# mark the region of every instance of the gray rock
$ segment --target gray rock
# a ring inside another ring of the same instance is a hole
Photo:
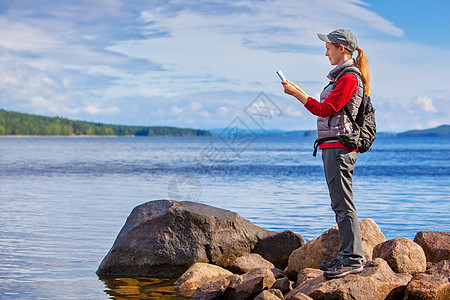
[[[430,231],[420,231],[415,235],[414,241],[422,247],[424,251],[426,256],[427,262],[436,263],[441,261],[450,259],[450,232]]]
[[[290,255],[294,250],[299,248],[306,243],[305,239],[300,235],[288,230],[285,231],[268,236],[257,243],[255,247],[252,252],[260,254],[264,258],[273,263],[277,268],[282,269],[286,268],[288,264],[288,260]]]
[[[212,263],[227,268],[235,258],[251,252],[257,241],[273,233],[263,228],[257,226],[233,212],[198,203],[185,201],[181,202],[170,200],[158,200],[148,202],[134,208],[116,239],[112,247],[101,263],[97,271],[98,276],[158,277],[177,278],[196,262]]]
[[[422,273],[426,271],[426,258],[423,249],[418,244],[407,238],[399,237],[401,238],[395,238],[379,244],[373,248],[373,258],[380,257],[387,261],[394,272],[401,273],[407,273],[414,275],[418,273]]]

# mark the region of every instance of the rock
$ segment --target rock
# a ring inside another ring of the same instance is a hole
[[[100,276],[147,277],[158,277],[177,278],[196,262],[212,263],[224,267],[229,266],[234,259],[250,252],[259,240],[273,233],[267,230],[257,226],[233,212],[198,203],[185,201],[179,202],[171,200],[159,200],[145,203],[134,208],[117,237],[112,247],[101,263],[96,274]]]
[[[373,258],[379,257],[385,259],[395,273],[408,273],[414,275],[418,273],[422,273],[426,271],[426,259],[424,251],[418,244],[407,238],[399,237],[401,238],[395,238],[377,245],[373,250]]]
[[[285,275],[284,271],[281,270],[276,268],[272,268],[271,270],[273,273],[275,277],[275,279],[277,279],[281,278],[286,277],[286,273]]]
[[[196,289],[200,287],[206,282],[210,281],[214,281],[234,275],[229,271],[217,266],[205,263],[195,263],[173,284],[177,286],[183,296],[190,296]]]
[[[437,263],[441,261],[450,259],[450,232],[428,231],[420,231],[415,235],[414,241],[422,247],[425,253],[426,258],[428,262]]]
[[[300,274],[306,270],[310,273],[310,269],[306,269],[300,272],[299,277],[313,277],[310,279],[303,280],[293,291],[286,295],[285,299],[292,299],[292,295],[300,292],[314,299],[341,299],[348,300],[352,299],[365,300],[383,300],[390,294],[392,290],[401,286],[405,286],[411,278],[411,275],[404,273],[396,274],[382,258],[377,258],[372,261],[366,262],[364,271],[358,274],[353,274],[337,279],[327,280],[322,276],[315,277],[310,275],[303,276]]]
[[[286,296],[285,300],[310,300],[314,299],[298,291],[295,293],[291,293],[287,295]]]
[[[275,282],[275,278],[271,270],[267,268],[259,268],[251,271],[241,276],[240,280],[237,281],[229,285],[224,294],[224,299],[234,299],[238,300],[251,299],[260,293],[262,290],[270,288]]]
[[[398,299],[404,300],[405,296],[406,286],[400,286],[396,288],[395,288],[388,294],[384,300],[400,300]]]
[[[271,269],[275,268],[273,264],[260,256],[259,254],[254,253],[250,253],[235,259],[228,269],[232,272],[236,274],[243,274],[257,268],[267,268]]]
[[[329,262],[337,257],[340,246],[340,240],[338,227],[336,226],[326,231],[320,236],[310,241],[298,249],[292,252],[289,258],[287,270],[286,271],[289,278],[295,278],[297,273],[304,268],[317,268],[322,263]],[[365,261],[371,261],[373,248],[374,246],[386,240],[378,226],[372,219],[367,218],[359,221],[362,235],[363,248]]]
[[[272,285],[272,289],[277,289],[281,291],[283,293],[281,294],[286,294],[290,292],[292,289],[292,283],[287,277],[283,277],[283,278],[276,279],[276,282]]]
[[[277,289],[268,289],[270,290],[265,290],[253,299],[255,300],[284,300],[284,297],[281,291]]]
[[[264,238],[258,242],[252,252],[260,254],[264,258],[273,263],[277,268],[282,269],[286,268],[290,254],[296,249],[302,246],[306,243],[305,239],[300,235],[288,230],[282,232],[271,235]]]
[[[225,291],[228,286],[240,280],[241,276],[233,274],[231,276],[214,281],[204,283],[202,286],[195,290],[191,297],[191,298],[201,300],[211,300],[218,299],[222,298]]]
[[[311,268],[307,268],[305,269],[304,269],[300,272],[299,273],[297,277],[297,281],[295,285],[296,286],[298,286],[303,284],[308,281],[317,277],[323,276],[323,271],[322,271],[318,269]]]
[[[406,287],[405,300],[428,299],[450,299],[450,283],[449,279],[450,275],[450,260],[443,260],[430,269],[424,273],[415,275]]]

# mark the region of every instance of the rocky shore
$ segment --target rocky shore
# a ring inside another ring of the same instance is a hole
[[[363,239],[365,265],[362,273],[326,281],[318,266],[337,257],[340,245],[338,228],[334,227],[307,243],[302,236],[291,231],[271,232],[252,223],[233,212],[194,202],[180,202],[169,200],[149,201],[134,208],[110,250],[101,263],[96,274],[101,277],[146,277],[177,278],[175,284],[183,296],[195,299],[383,299],[450,299],[450,232],[419,231],[413,240],[399,237],[387,241],[376,223],[371,219],[361,219],[360,223]]]

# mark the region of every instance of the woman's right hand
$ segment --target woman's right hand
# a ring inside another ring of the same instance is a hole
[[[293,96],[298,99],[298,100],[304,104],[305,104],[309,96],[300,88],[294,83],[289,81],[290,80],[285,80],[281,82],[284,87],[284,91],[285,93]]]
[[[297,94],[298,92],[297,86],[293,83],[287,80],[282,81],[282,83],[284,87],[284,91],[285,93],[290,95],[295,96],[296,92]]]

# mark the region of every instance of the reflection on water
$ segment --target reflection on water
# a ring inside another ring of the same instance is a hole
[[[141,277],[137,278],[100,278],[105,284],[107,288],[105,292],[112,297],[109,298],[118,300],[123,299],[162,299],[166,300],[179,299],[189,299],[180,295],[180,294],[173,284],[176,279],[168,279],[148,278]]]

